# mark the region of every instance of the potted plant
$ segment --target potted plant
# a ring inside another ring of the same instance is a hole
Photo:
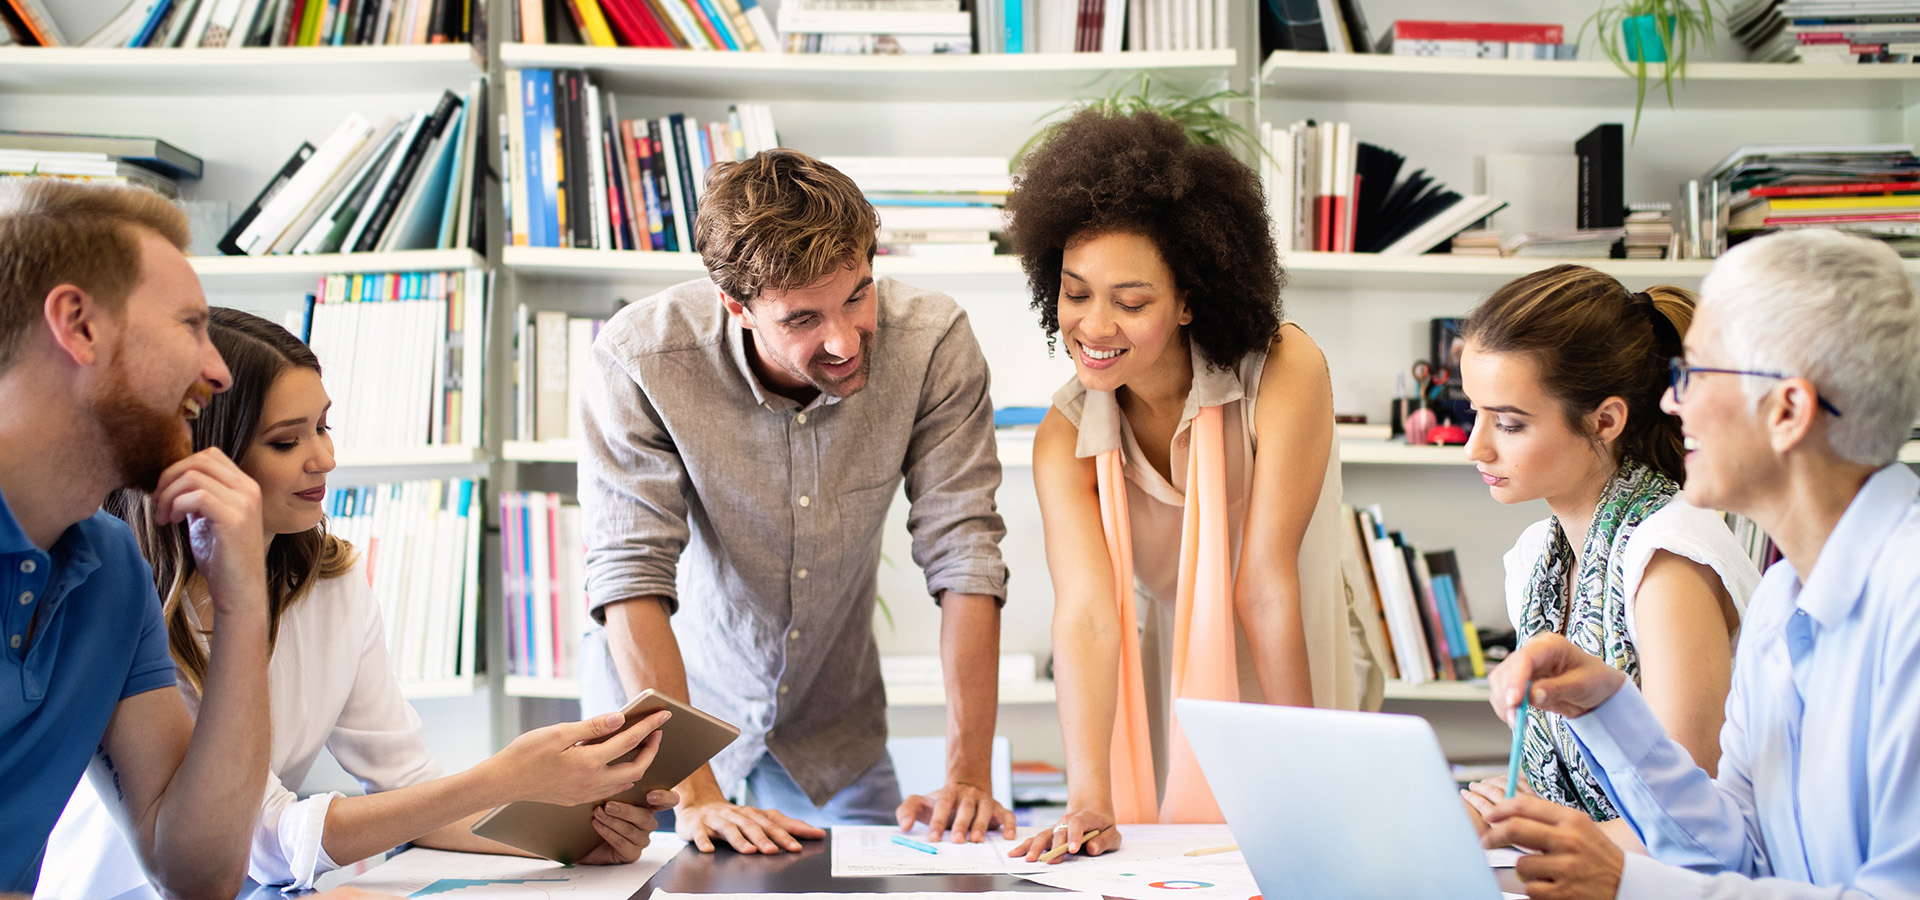
[[[1713,47],[1714,0],[1613,0],[1602,4],[1581,28],[1581,38],[1591,27],[1599,45],[1616,66],[1636,80],[1636,99],[1633,132],[1636,137],[1647,88],[1649,63],[1662,63],[1661,81],[1670,107],[1673,103],[1673,79],[1678,74],[1683,84],[1689,51],[1697,43]]]
[[[1244,160],[1252,159],[1265,151],[1243,122],[1223,111],[1227,103],[1251,99],[1240,91],[1223,89],[1201,94],[1189,95],[1174,91],[1156,90],[1149,73],[1142,72],[1127,79],[1103,98],[1078,101],[1056,109],[1042,116],[1044,121],[1088,106],[1127,116],[1142,111],[1154,111],[1179,123],[1193,142],[1200,145],[1224,147]],[[1027,140],[1014,156],[1014,166],[1053,129],[1050,123]]]

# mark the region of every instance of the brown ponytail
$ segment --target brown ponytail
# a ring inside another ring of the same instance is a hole
[[[1691,321],[1696,301],[1691,292],[1668,284],[1630,293],[1617,279],[1589,267],[1568,264],[1525,275],[1500,287],[1472,312],[1464,330],[1465,339],[1482,352],[1527,354],[1538,365],[1544,390],[1558,401],[1570,426],[1583,431],[1583,418],[1608,397],[1618,396],[1628,404],[1627,422],[1614,446],[1615,460],[1633,457],[1676,481],[1684,479],[1684,453],[1679,421],[1658,409],[1667,385],[1668,359],[1681,354],[1680,341]]]

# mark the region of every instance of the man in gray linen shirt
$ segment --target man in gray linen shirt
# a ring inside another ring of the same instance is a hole
[[[852,181],[831,167],[789,149],[714,167],[694,226],[695,244],[711,277],[685,283],[622,309],[596,339],[582,413],[585,438],[578,479],[587,541],[587,590],[597,622],[584,641],[583,705],[608,710],[648,686],[682,698],[741,727],[741,737],[680,786],[675,829],[706,852],[718,837],[742,853],[801,850],[796,837],[822,837],[819,825],[929,821],[931,839],[982,840],[996,825],[1012,836],[1013,816],[990,796],[990,745],[996,710],[999,614],[1007,574],[997,546],[1005,531],[993,497],[999,483],[986,364],[964,314],[949,297],[870,277],[879,219]],[[946,787],[902,802],[886,748],[885,697],[872,630],[882,526],[904,476],[914,554],[942,611],[942,647],[951,740]],[[734,805],[744,786],[755,806]]]

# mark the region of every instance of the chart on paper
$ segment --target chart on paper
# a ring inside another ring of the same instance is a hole
[[[354,888],[409,898],[435,898],[439,900],[476,900],[480,898],[563,898],[567,900],[626,900],[686,844],[669,834],[656,834],[640,859],[629,865],[564,867],[550,861],[516,857],[453,852],[419,848],[409,850],[349,882]]]
[[[1016,874],[1044,867],[1009,858],[1007,854],[1019,842],[1007,840],[994,832],[984,843],[927,842],[927,830],[921,825],[905,836],[894,826],[836,826],[832,829],[831,870],[833,877],[859,877],[948,874]],[[893,840],[897,835],[935,849],[931,853]]]
[[[1260,894],[1242,852],[1224,849],[1235,844],[1231,832],[1225,825],[1122,825],[1122,846],[1117,850],[1095,857],[1074,857],[1040,871],[1020,874],[1022,878],[1055,887],[1130,900],[1251,900]]]

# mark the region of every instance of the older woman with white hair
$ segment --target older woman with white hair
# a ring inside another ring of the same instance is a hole
[[[1541,850],[1522,858],[1516,871],[1533,897],[1910,898],[1920,894],[1920,665],[1920,479],[1897,458],[1920,406],[1920,298],[1901,260],[1883,244],[1831,230],[1782,233],[1743,244],[1715,263],[1662,406],[1680,416],[1687,443],[1685,491],[1696,502],[1745,514],[1771,534],[1784,555],[1753,594],[1736,656],[1717,777],[1710,777],[1662,729],[1636,688],[1618,671],[1551,634],[1531,641],[1493,675],[1493,706],[1509,719],[1523,698],[1564,717],[1647,846],[1652,858],[1624,855],[1586,815],[1536,798],[1518,797],[1495,806],[1487,839]]]

